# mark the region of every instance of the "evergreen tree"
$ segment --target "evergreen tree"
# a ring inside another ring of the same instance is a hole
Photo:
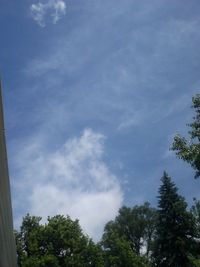
[[[189,258],[190,254],[191,242],[194,232],[194,227],[193,220],[191,214],[187,210],[187,205],[183,197],[177,193],[178,189],[172,181],[165,171],[163,177],[161,178],[162,184],[159,190],[158,220],[157,227],[157,234],[153,256],[155,257],[156,266],[163,267],[187,267],[191,266]]]
[[[193,216],[195,224],[195,237],[193,241],[193,246],[192,251],[193,249],[193,253],[192,257],[196,264],[197,261],[199,263],[194,266],[200,266],[200,201],[199,201],[196,199],[194,199],[194,203],[191,208],[191,213]]]

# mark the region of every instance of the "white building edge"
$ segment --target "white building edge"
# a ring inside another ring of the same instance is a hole
[[[11,200],[10,185],[8,167],[7,157],[6,144],[5,135],[4,122],[3,109],[2,96],[1,79],[0,81],[0,267],[17,267],[17,263],[16,248],[13,229],[13,222],[12,209]]]

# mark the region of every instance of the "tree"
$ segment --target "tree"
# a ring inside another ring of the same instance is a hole
[[[193,219],[191,215],[187,210],[187,205],[183,197],[177,193],[178,189],[172,181],[165,171],[161,179],[162,183],[159,190],[158,221],[156,235],[157,233],[153,255],[157,266],[162,267],[187,267],[191,265],[189,258],[191,252],[191,248],[192,240],[194,233],[194,224]]]
[[[86,259],[87,265],[85,266],[96,267],[105,267],[103,253],[102,249],[100,244],[96,244],[91,240],[90,239],[87,248],[87,250],[85,251],[84,258]]]
[[[111,228],[121,237],[122,237],[129,242],[131,249],[139,255],[141,254],[141,250],[146,246],[146,253],[148,257],[151,249],[151,244],[155,230],[156,216],[156,210],[150,207],[150,205],[147,201],[144,205],[138,206],[137,205],[132,208],[123,206],[119,211],[119,215],[115,218],[114,222],[110,222],[106,225],[105,230],[105,234]]]
[[[194,262],[199,264],[199,265],[196,266],[200,266],[200,206],[200,201],[194,199],[194,203],[191,208],[191,213],[194,219],[195,225],[195,236],[193,242],[193,249],[192,247],[193,253],[192,258],[194,261]]]
[[[142,245],[146,247],[146,256],[149,257],[152,251],[152,247],[154,240],[156,228],[157,218],[157,210],[154,208],[150,207],[150,204],[147,202],[145,202],[144,205],[140,206],[141,213],[144,215],[143,219],[145,222],[145,229],[143,239],[143,243]]]
[[[40,225],[41,217],[31,216],[28,213],[23,219],[22,225],[20,229],[20,233],[16,232],[16,241],[18,260],[18,265],[22,267],[27,258],[31,257],[32,256],[37,256],[40,254],[39,250],[40,244],[39,246],[40,234],[42,226]]]
[[[22,225],[20,228],[20,232],[15,232],[16,238],[17,251],[18,259],[18,266],[21,267],[30,267],[28,266],[37,267],[59,267],[58,262],[55,256],[54,255],[50,255],[45,252],[44,241],[44,226],[40,225],[40,222],[42,218],[37,216],[31,216],[28,214],[23,218]]]
[[[196,235],[199,239],[200,237],[200,201],[198,201],[195,197],[194,199],[194,203],[191,208],[191,212],[194,218],[195,222]]]
[[[106,266],[112,266],[123,267],[127,266],[131,267],[138,266],[149,266],[147,258],[143,255],[142,250],[145,246],[147,251],[146,255],[149,256],[150,249],[154,234],[157,214],[155,209],[151,208],[149,203],[144,203],[144,205],[139,206],[135,206],[131,208],[123,206],[119,211],[119,213],[115,220],[107,223],[104,229],[104,233],[102,238],[102,242],[103,248],[105,252],[105,258]]]
[[[150,266],[148,262],[145,258],[138,255],[133,250],[131,246],[131,242],[127,241],[127,239],[122,236],[120,236],[113,224],[112,220],[111,222],[110,222],[106,225],[104,233],[102,238],[102,242],[101,242],[104,249],[105,261],[105,266],[108,267],[148,267]]]
[[[86,236],[84,235],[80,226],[78,220],[72,221],[69,216],[66,218],[60,215],[58,215],[48,219],[48,223],[45,228],[45,234],[46,246],[48,253],[56,256],[59,261],[59,266],[80,267],[87,266],[91,266],[100,267],[102,263],[102,257],[101,252],[97,246]]]
[[[193,167],[196,172],[195,174],[195,178],[196,178],[200,177],[200,94],[197,94],[196,96],[192,98],[192,103],[193,101],[192,108],[195,110],[196,114],[193,118],[193,122],[187,125],[190,127],[189,134],[189,140],[179,135],[179,134],[174,137],[174,140],[172,146],[172,150],[176,151],[176,155],[183,160],[187,162]]]
[[[41,217],[30,216],[29,213],[23,220],[21,228],[19,233],[16,233],[16,238],[18,257],[18,261],[19,267],[27,267],[31,266],[36,267],[66,267],[64,266],[73,267],[104,267],[102,248],[98,245],[97,245],[85,235],[84,235],[80,226],[78,220],[73,221],[68,215],[67,217],[59,215],[52,217],[48,217],[46,225],[40,225]]]

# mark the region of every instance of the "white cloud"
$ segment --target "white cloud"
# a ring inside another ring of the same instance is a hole
[[[24,200],[29,207],[26,209],[32,214],[41,216],[45,219],[48,215],[63,214],[69,214],[73,219],[78,218],[83,229],[87,233],[95,239],[100,238],[105,223],[114,218],[118,211],[122,203],[122,194],[118,180],[116,176],[112,174],[102,157],[104,153],[104,136],[89,129],[86,129],[79,138],[73,138],[67,141],[61,148],[54,152],[50,153],[44,152],[40,143],[33,142],[25,147],[18,155],[17,165],[20,170],[19,175],[23,178],[18,185],[22,193]]]
[[[49,0],[45,2],[39,2],[36,4],[32,4],[30,8],[31,13],[32,17],[41,27],[45,27],[46,23],[46,18],[50,16],[52,20],[52,21],[55,25],[59,19],[66,14],[66,4],[64,0]]]

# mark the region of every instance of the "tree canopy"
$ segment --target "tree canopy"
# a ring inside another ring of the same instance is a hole
[[[130,243],[130,246],[133,252],[134,250],[139,256],[145,245],[147,256],[149,253],[153,236],[155,228],[156,218],[156,210],[150,207],[150,204],[147,202],[142,205],[138,206],[137,205],[132,208],[123,206],[119,211],[119,215],[115,219],[115,221],[111,221],[105,226],[104,237],[109,234],[110,231],[114,231],[121,237],[122,237]]]
[[[84,235],[80,226],[78,220],[72,221],[68,215],[67,217],[59,215],[52,217],[48,217],[47,223],[44,225],[40,225],[41,217],[30,216],[29,213],[23,220],[21,228],[19,233],[16,233],[18,260],[19,267],[33,266],[42,267],[57,266],[61,267],[68,266],[79,267],[88,266],[99,267],[103,266],[103,255],[100,246],[95,244],[91,239]]]

